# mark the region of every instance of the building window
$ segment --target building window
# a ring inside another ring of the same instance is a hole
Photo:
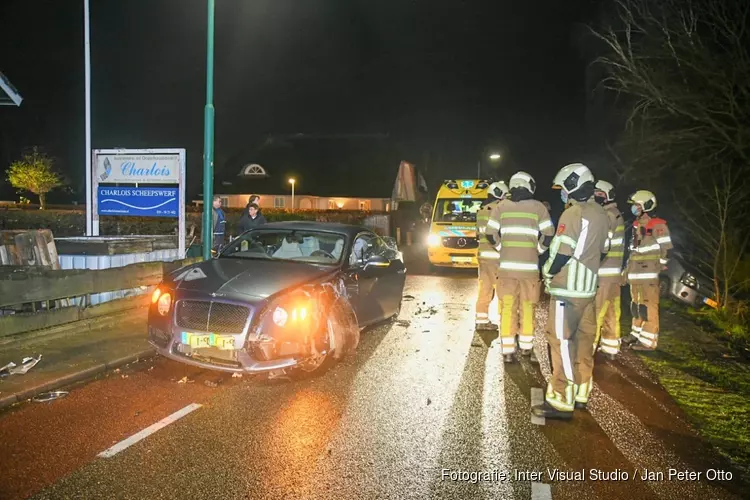
[[[285,208],[285,201],[284,197],[275,197],[274,200],[274,208]]]
[[[228,206],[228,198],[226,197],[221,197],[221,204],[222,208],[227,208]]]
[[[371,205],[371,204],[370,200],[359,200],[359,210],[366,211],[370,211]]]
[[[336,206],[334,200],[328,200],[328,209],[331,210],[335,210],[336,208]]]

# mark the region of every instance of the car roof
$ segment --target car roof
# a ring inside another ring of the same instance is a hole
[[[284,221],[268,223],[256,228],[257,229],[274,229],[295,230],[322,231],[339,233],[344,234],[351,238],[364,231],[373,232],[372,230],[362,226],[330,222],[308,221]]]

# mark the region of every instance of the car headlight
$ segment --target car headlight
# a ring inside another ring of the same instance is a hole
[[[697,278],[691,274],[686,272],[682,276],[680,281],[685,285],[692,288],[697,288],[698,284],[697,282]]]
[[[172,301],[171,294],[169,293],[161,293],[157,300],[157,310],[160,315],[165,316],[167,315],[170,309]]]
[[[428,238],[427,239],[428,246],[432,247],[436,247],[441,245],[441,239],[439,235],[435,234],[429,234]]]
[[[152,295],[151,300],[152,304],[155,304],[158,300],[161,295],[162,292],[160,288],[157,287],[153,292]]]
[[[279,327],[284,327],[288,325],[291,327],[304,325],[309,317],[310,315],[310,304],[306,302],[301,301],[299,302],[293,302],[284,306],[278,306],[273,310],[272,317],[273,322]]]

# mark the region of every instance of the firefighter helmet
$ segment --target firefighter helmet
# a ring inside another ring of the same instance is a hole
[[[587,183],[594,184],[594,177],[588,167],[581,163],[573,163],[562,167],[553,180],[553,188],[558,189],[562,189],[567,194],[573,193],[579,189]]]
[[[657,205],[657,201],[655,196],[652,192],[645,190],[639,190],[632,194],[628,199],[628,203],[640,206],[644,212],[649,212],[655,209]]]
[[[597,194],[597,198],[601,198],[605,203],[609,203],[615,201],[615,189],[613,185],[606,181],[600,180],[595,183],[595,193]]]
[[[507,195],[509,191],[508,187],[504,181],[498,181],[491,184],[488,189],[488,193],[495,198],[499,199],[503,199]]]
[[[519,171],[510,178],[509,185],[510,189],[519,188],[524,188],[528,190],[531,194],[535,193],[536,184],[534,178],[529,174],[523,171]]]

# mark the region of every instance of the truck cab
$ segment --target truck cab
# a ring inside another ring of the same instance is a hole
[[[490,181],[486,180],[470,179],[466,180],[448,180],[444,181],[437,194],[433,209],[427,241],[428,257],[431,267],[477,268],[478,241],[476,231],[476,222],[477,212],[488,195]]]

